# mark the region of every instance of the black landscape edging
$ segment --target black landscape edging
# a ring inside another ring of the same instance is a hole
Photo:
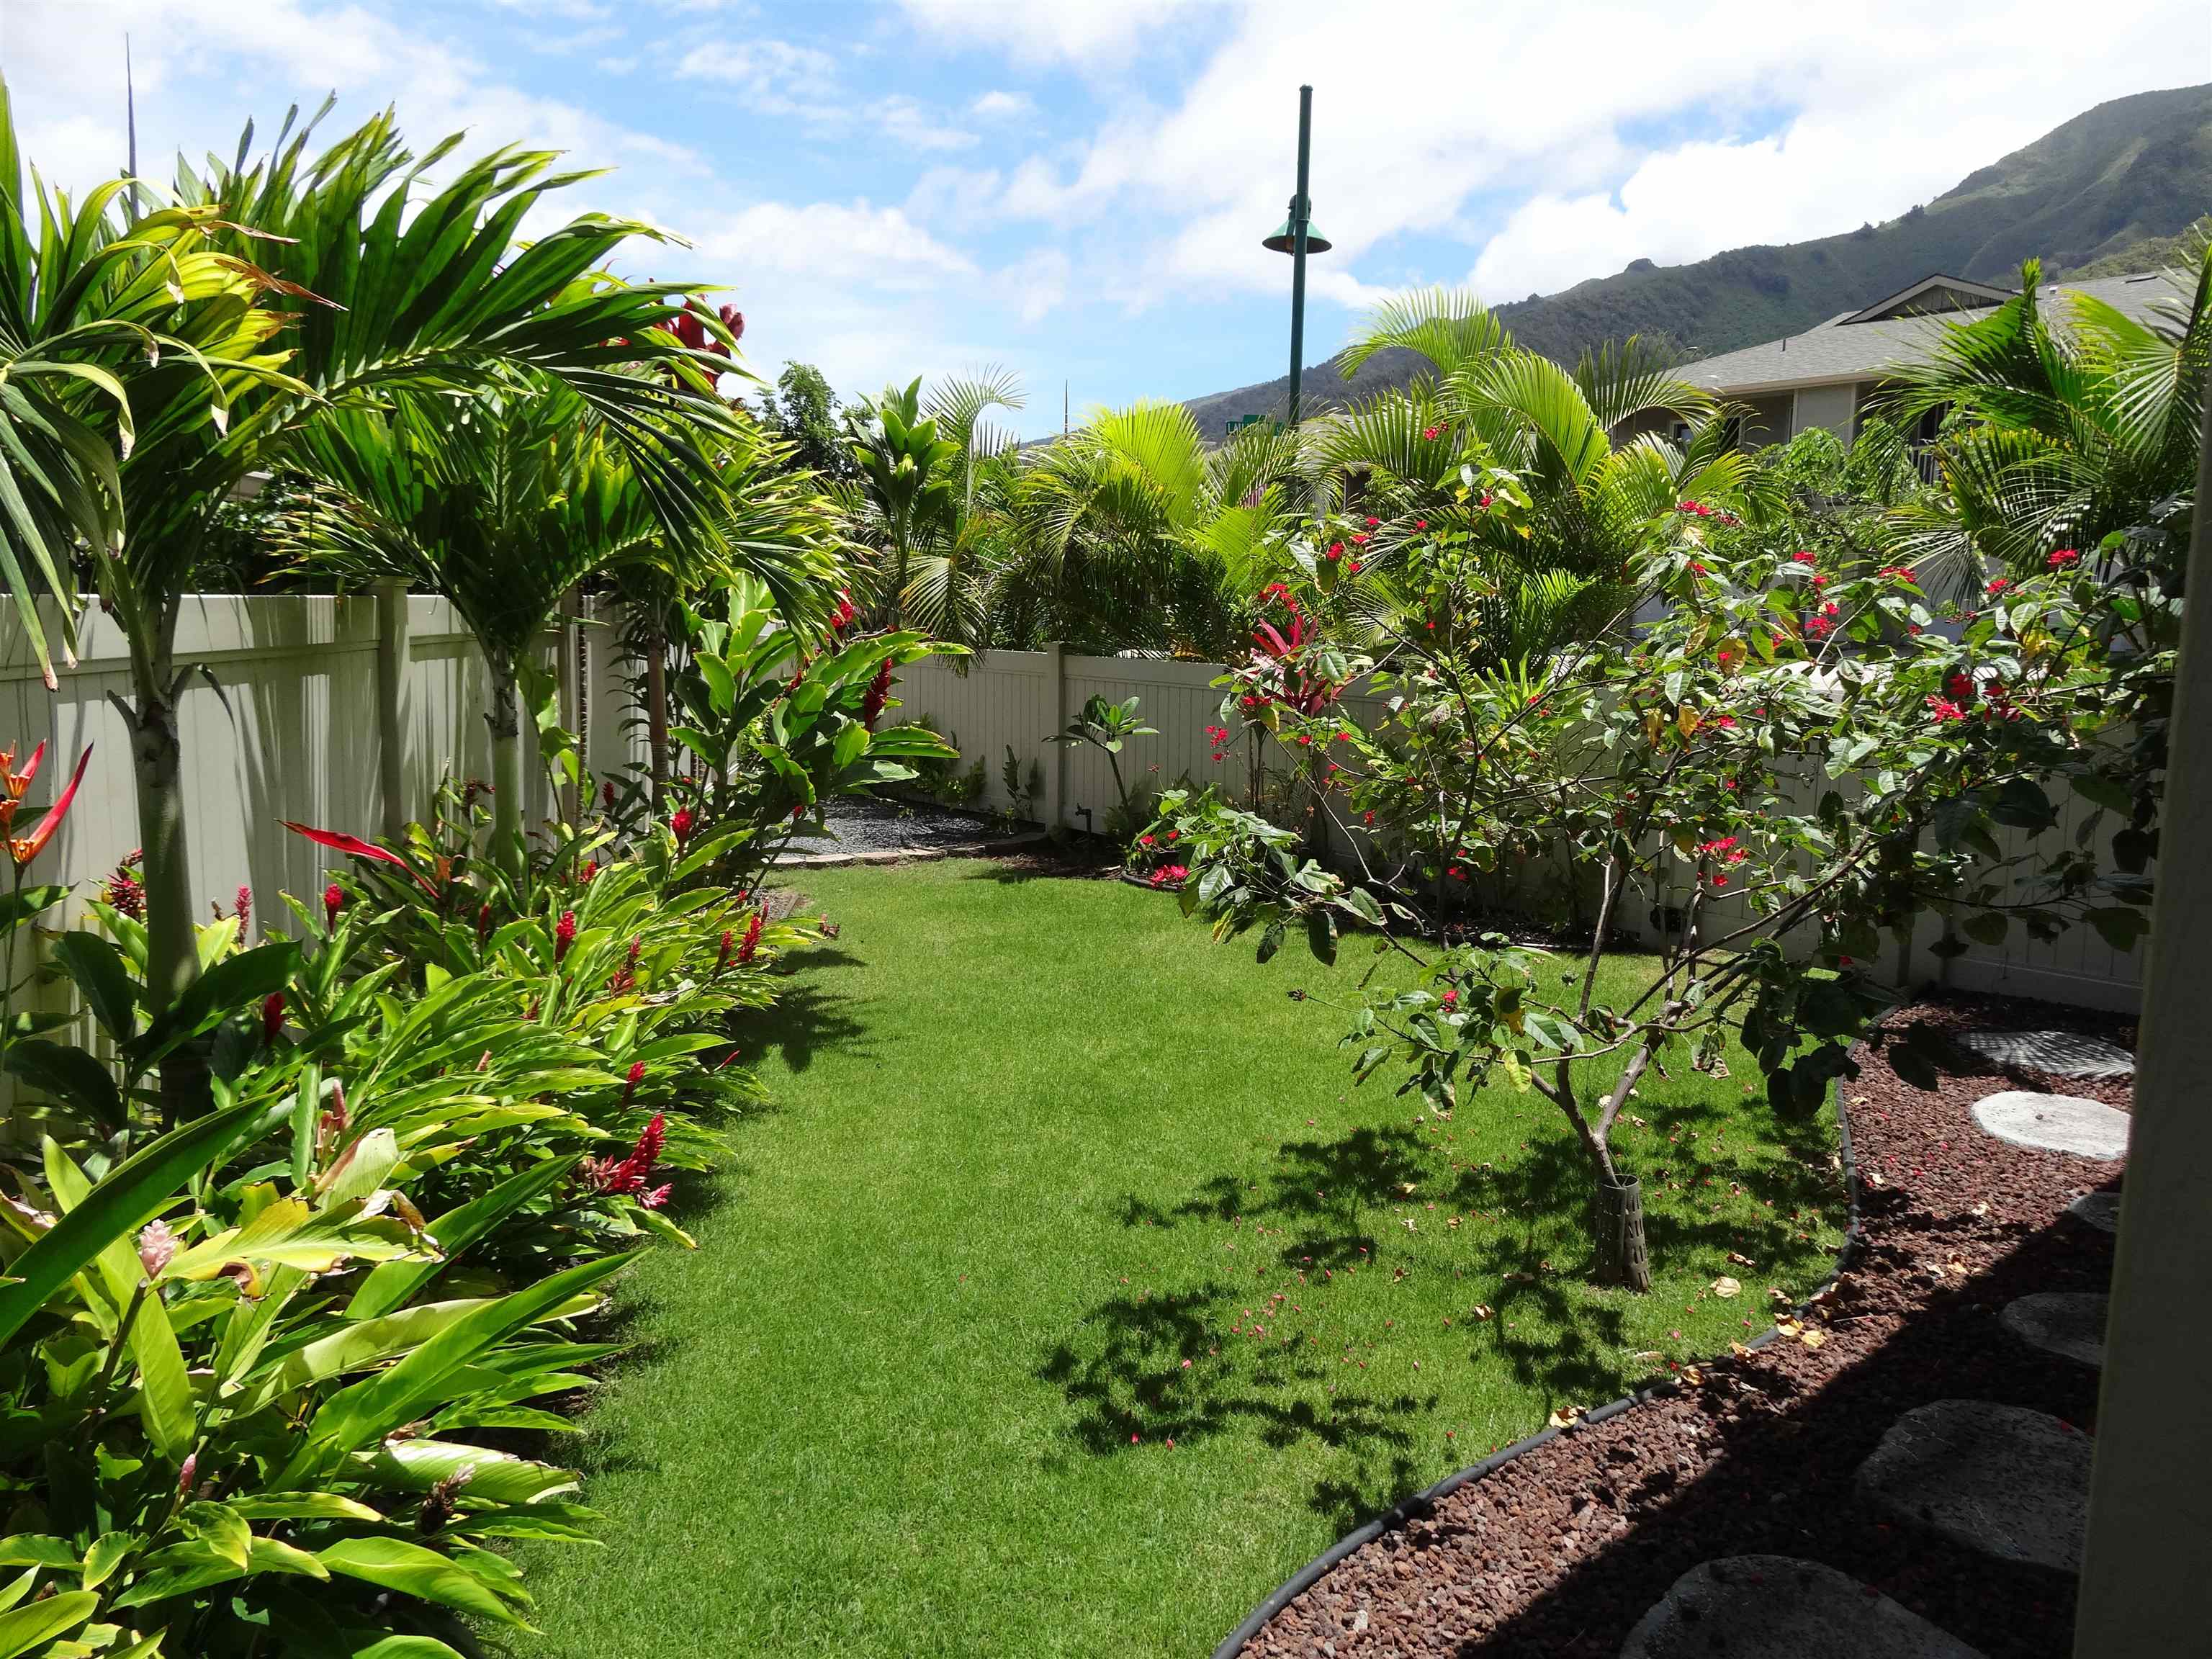
[[[1443,1498],[1565,1433],[1584,1425],[1601,1424],[1638,1404],[1680,1392],[1680,1381],[1669,1378],[1589,1410],[1565,1428],[1549,1426],[1407,1498],[1339,1540],[1281,1584],[1212,1650],[1211,1659],[1237,1659],[1245,1647],[1270,1621],[1348,1555],[1408,1522],[1425,1518]],[[1839,1157],[1847,1198],[1847,1232],[1833,1271],[1792,1311],[1799,1318],[1833,1287],[1858,1253],[1863,1239],[1860,1185],[1841,1079],[1834,1085]],[[1743,1346],[1756,1351],[1777,1340],[1779,1330],[1771,1326]],[[1854,1060],[1866,1053],[1863,1041],[1853,1047]]]

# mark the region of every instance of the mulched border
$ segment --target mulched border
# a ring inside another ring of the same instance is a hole
[[[1945,1045],[1943,1033],[1968,1025],[2080,1030],[2132,1044],[2132,1024],[2120,1018],[2006,999],[1951,996],[1897,1011],[1882,1036],[1941,1060],[1932,1091],[1905,1083],[1883,1048],[1854,1049],[1862,1073],[1838,1085],[1841,1150],[1851,1222],[1835,1273],[1792,1315],[1826,1340],[1814,1350],[1772,1328],[1722,1358],[1525,1439],[1408,1498],[1301,1569],[1215,1650],[1215,1659],[1413,1659],[1426,1656],[1607,1656],[1683,1571],[1723,1554],[1774,1553],[1823,1560],[1883,1591],[1996,1659],[2061,1659],[2069,1650],[2074,1585],[2069,1575],[1994,1562],[1875,1516],[1853,1497],[1856,1466],[1902,1410],[1939,1398],[1978,1398],[2033,1407],[2084,1425],[2094,1419],[2096,1373],[2016,1342],[1996,1323],[2005,1302],[2033,1290],[2101,1289],[2109,1279],[2112,1239],[2064,1213],[2073,1197],[2109,1182],[2119,1167],[2009,1146],[1979,1133],[1968,1116],[1972,1101],[2001,1087],[2044,1088],[2128,1104],[2129,1082],[2089,1083],[1994,1067]]]

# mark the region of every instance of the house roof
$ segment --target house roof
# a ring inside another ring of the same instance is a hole
[[[1838,314],[1797,335],[1707,358],[1682,367],[1675,373],[1694,386],[1731,395],[1878,379],[1884,370],[1926,356],[1929,344],[1945,325],[1987,315],[1995,304],[1949,310],[1941,315],[1912,313],[1910,300],[1923,289],[1961,287],[1960,280],[1936,276],[1863,310]],[[2051,285],[2043,291],[2048,295],[2081,294],[2093,296],[2138,320],[2148,319],[2156,301],[2184,297],[2179,282],[2166,272]],[[1885,315],[1902,307],[1906,314]]]
[[[1911,315],[1923,315],[1984,308],[1998,305],[2016,295],[2017,291],[1939,273],[1923,277],[1903,289],[1841,319],[1843,325],[1854,325]]]

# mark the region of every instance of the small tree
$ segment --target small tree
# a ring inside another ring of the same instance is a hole
[[[1292,854],[1290,833],[1214,806],[1176,824],[1194,876],[1183,900],[1231,933],[1257,927],[1264,957],[1298,926],[1317,954],[1332,960],[1341,927],[1364,923],[1419,969],[1413,989],[1361,994],[1348,1037],[1361,1081],[1394,1065],[1440,1111],[1497,1078],[1551,1101],[1573,1131],[1591,1170],[1595,1277],[1640,1291],[1650,1284],[1638,1187],[1611,1147],[1611,1131],[1645,1071],[1672,1051],[1709,1070],[1735,1033],[1758,1060],[1778,1110],[1810,1113],[1890,997],[1869,969],[1888,928],[1905,936],[1923,908],[2055,928],[2083,913],[2117,939],[2140,927],[2140,890],[2096,880],[2094,854],[2000,855],[1995,826],[2041,831],[2057,819],[2041,779],[2076,776],[2092,800],[2125,810],[2129,796],[2100,781],[2097,739],[2128,715],[2111,693],[2112,626],[2138,599],[2057,549],[2039,578],[1996,581],[1954,637],[1937,629],[1910,569],[1835,570],[1687,501],[1652,526],[1620,613],[1576,647],[1504,672],[1477,666],[1479,646],[1419,594],[1393,610],[1356,597],[1328,553],[1301,546],[1306,641],[1228,678],[1225,705],[1306,751],[1333,744],[1330,808],[1369,842],[1357,880]],[[1595,886],[1595,927],[1571,956],[1439,928],[1408,901],[1487,871],[1524,878],[1548,861]],[[1371,672],[1387,712],[1371,731],[1307,712],[1280,687]],[[1666,924],[1653,973],[1627,990],[1603,970],[1620,945],[1613,926],[1630,903],[1649,904]],[[1638,630],[1629,622],[1656,602],[1660,619]]]
[[[1062,732],[1053,734],[1048,740],[1071,746],[1083,745],[1097,749],[1106,757],[1114,779],[1117,799],[1114,814],[1105,828],[1109,837],[1120,839],[1134,831],[1139,807],[1122,775],[1118,758],[1127,739],[1135,737],[1158,735],[1157,729],[1140,724],[1138,713],[1140,700],[1134,696],[1117,702],[1094,693]]]

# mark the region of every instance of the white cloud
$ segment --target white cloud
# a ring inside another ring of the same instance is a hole
[[[736,42],[713,39],[690,49],[678,63],[675,73],[678,79],[706,79],[728,83],[738,88],[757,108],[769,113],[835,113],[834,100],[838,96],[835,60],[827,52],[770,38]]]
[[[1033,116],[1036,113],[1036,104],[1027,93],[999,89],[993,89],[981,94],[970,103],[970,113],[981,119],[1007,119]]]
[[[887,137],[901,146],[932,151],[952,150],[973,147],[978,141],[976,134],[941,122],[932,116],[920,101],[908,96],[895,95],[878,100],[869,111]]]
[[[1044,246],[1035,248],[997,275],[996,286],[1023,325],[1033,325],[1060,306],[1066,299],[1073,264],[1068,254],[1058,247]]]
[[[963,44],[1006,51],[1024,64],[1066,63],[1085,70],[1121,65],[1173,20],[1202,22],[1225,8],[1219,0],[902,0],[903,9],[913,21],[929,32]]]

